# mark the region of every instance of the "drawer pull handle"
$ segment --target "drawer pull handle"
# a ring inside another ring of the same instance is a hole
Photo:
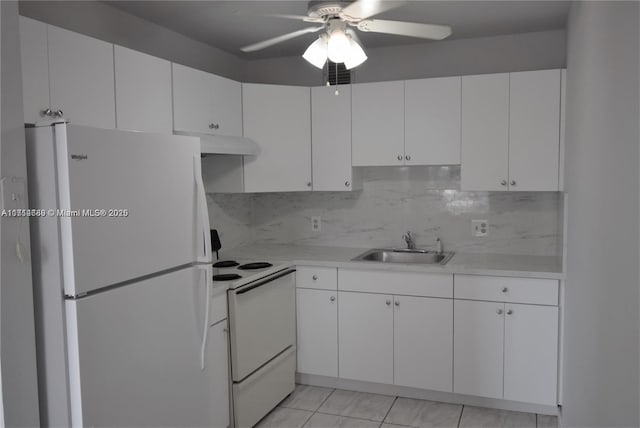
[[[504,293],[507,293],[508,292],[508,288],[507,287],[503,287],[501,291]]]
[[[389,306],[391,305],[391,300],[386,300],[386,305]]]
[[[496,313],[499,315],[502,315],[503,314],[503,310],[501,309],[497,309]]]
[[[507,315],[511,315],[513,314],[513,310],[509,309],[508,311],[507,309]]]
[[[335,301],[336,297],[335,296],[331,296],[330,299],[330,301],[333,301],[331,302]]]
[[[313,275],[312,278],[315,282],[318,278],[318,276],[317,275]]]
[[[400,302],[399,301],[395,301],[395,306],[399,307],[400,306]]]

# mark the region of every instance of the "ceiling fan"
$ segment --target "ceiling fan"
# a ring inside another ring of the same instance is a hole
[[[310,1],[307,16],[279,14],[269,14],[265,16],[299,20],[319,24],[318,26],[310,27],[275,37],[240,48],[245,52],[253,52],[303,35],[322,31],[318,39],[309,46],[303,55],[306,60],[318,68],[323,68],[327,58],[335,63],[344,63],[347,69],[353,68],[363,63],[367,58],[355,31],[356,29],[365,32],[383,33],[435,40],[442,40],[451,34],[451,26],[375,19],[370,18],[386,11],[402,6],[406,1],[358,0],[353,2],[349,1],[337,1]]]

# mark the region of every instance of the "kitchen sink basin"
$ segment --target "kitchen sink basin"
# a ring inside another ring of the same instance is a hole
[[[422,264],[434,264],[445,265],[453,256],[455,252],[446,252],[438,253],[434,251],[425,250],[395,249],[372,249],[352,259],[354,261],[369,261],[387,263]]]

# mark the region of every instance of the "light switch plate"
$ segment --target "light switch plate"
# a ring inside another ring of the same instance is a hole
[[[4,177],[0,179],[1,195],[1,205],[3,210],[24,209],[28,206],[25,200],[25,179],[18,177]]]
[[[488,236],[488,221],[486,220],[472,220],[472,235],[475,237],[484,237]]]

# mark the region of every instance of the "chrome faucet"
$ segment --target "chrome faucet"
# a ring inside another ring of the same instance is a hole
[[[406,242],[407,248],[408,249],[412,250],[416,248],[416,246],[413,235],[412,234],[410,231],[407,231],[403,236],[404,241]]]
[[[438,254],[442,254],[443,252],[443,247],[441,239],[438,237],[437,236],[436,243],[436,253]]]

